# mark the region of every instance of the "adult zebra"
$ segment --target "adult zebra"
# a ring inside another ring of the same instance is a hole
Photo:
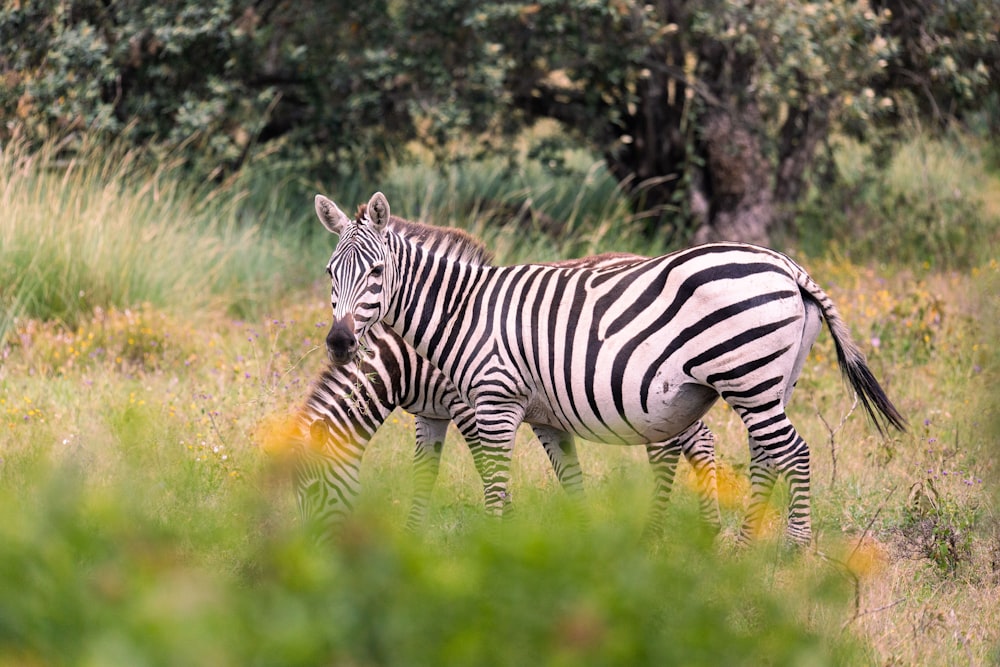
[[[317,534],[324,537],[351,508],[360,488],[360,463],[367,444],[397,406],[415,415],[414,492],[406,526],[413,531],[425,521],[430,494],[438,473],[442,448],[449,423],[453,420],[470,448],[479,476],[488,477],[488,463],[480,446],[474,410],[461,399],[451,382],[393,331],[376,322],[368,333],[365,350],[352,365],[327,367],[313,384],[298,415],[300,447],[294,468],[295,487],[301,515]],[[702,516],[712,528],[719,529],[719,512],[717,503],[713,435],[700,421],[675,439],[647,446],[656,486],[646,531],[651,538],[661,530],[679,456],[684,454],[698,475]],[[435,227],[391,217],[388,226],[435,252],[449,253],[454,259],[475,264],[488,264],[492,258],[482,245],[460,230]],[[572,498],[582,496],[582,474],[572,435],[543,424],[532,427],[543,447],[563,488]],[[561,265],[604,266],[621,265],[641,259],[631,255],[612,254],[566,262]]]
[[[383,321],[449,377],[467,403],[474,404],[482,446],[495,457],[488,507],[500,514],[514,431],[523,420],[546,423],[590,440],[636,444],[673,438],[690,426],[721,396],[740,416],[748,430],[751,455],[751,499],[740,539],[750,540],[757,531],[778,474],[785,475],[791,487],[787,538],[802,545],[811,542],[809,449],[784,412],[790,395],[824,319],[833,337],[841,369],[880,432],[889,425],[903,430],[905,422],[879,385],[828,296],[804,270],[784,255],[758,246],[730,243],[712,244],[610,269],[530,265],[495,267],[468,264],[435,253],[388,229],[389,205],[383,194],[377,192],[353,222],[327,198],[317,194],[316,211],[325,227],[340,237],[328,263],[335,310],[327,347],[334,363],[347,363],[354,357],[359,341],[377,321]]]

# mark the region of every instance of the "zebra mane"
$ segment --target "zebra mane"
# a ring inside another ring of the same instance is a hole
[[[449,227],[441,227],[408,220],[391,215],[389,221],[389,228],[401,237],[434,253],[445,256],[460,262],[476,265],[490,265],[493,261],[493,253],[486,248],[483,243],[462,229]],[[356,219],[361,219],[367,215],[367,204],[361,204],[358,208]]]

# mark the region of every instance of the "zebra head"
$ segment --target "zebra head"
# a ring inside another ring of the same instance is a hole
[[[326,340],[329,359],[336,365],[346,365],[354,359],[359,347],[358,340],[382,317],[387,305],[386,281],[391,278],[391,264],[386,262],[386,248],[384,235],[389,218],[389,206],[384,194],[376,192],[366,206],[360,207],[357,219],[352,221],[328,198],[317,194],[315,200],[317,215],[326,229],[340,237],[327,266],[327,272],[331,279],[331,304],[333,312],[332,324]]]

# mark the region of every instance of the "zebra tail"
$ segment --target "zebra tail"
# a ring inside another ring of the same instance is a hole
[[[800,270],[797,281],[801,289],[820,306],[825,320],[833,338],[839,366],[846,381],[856,393],[862,405],[881,435],[885,435],[891,426],[900,431],[906,431],[906,421],[888,397],[868,366],[863,352],[857,347],[850,334],[849,328],[840,316],[831,299],[804,271]]]

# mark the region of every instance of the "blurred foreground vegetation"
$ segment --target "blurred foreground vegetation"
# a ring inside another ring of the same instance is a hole
[[[0,664],[102,665],[531,664],[845,664],[864,655],[857,639],[823,630],[823,623],[837,624],[850,615],[851,586],[833,568],[812,558],[776,565],[772,554],[718,555],[697,529],[694,512],[671,525],[677,537],[653,554],[637,546],[633,510],[608,488],[595,489],[594,499],[614,509],[590,528],[579,528],[556,498],[535,498],[517,519],[495,526],[470,507],[441,509],[424,537],[406,534],[371,507],[345,525],[335,546],[319,550],[294,529],[280,499],[258,488],[263,472],[218,487],[203,480],[198,465],[184,460],[183,447],[156,444],[157,476],[133,462],[117,461],[115,473],[101,475],[78,461],[6,482],[1,499],[10,511],[0,527],[0,580],[6,593],[0,604]],[[102,456],[128,459],[131,448],[150,448],[149,440],[111,442]],[[383,478],[371,502],[392,503]],[[406,465],[380,471],[405,485]]]

